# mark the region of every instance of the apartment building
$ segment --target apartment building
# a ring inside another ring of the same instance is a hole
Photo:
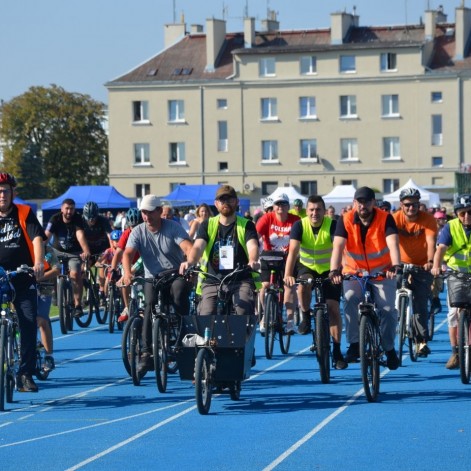
[[[127,196],[138,197],[150,192],[165,196],[178,184],[212,184],[229,183],[255,203],[279,186],[292,185],[303,194],[326,194],[337,184],[368,185],[385,194],[394,191],[412,177],[417,184],[446,196],[453,194],[456,173],[471,170],[471,117],[471,9],[461,6],[455,10],[455,23],[449,23],[443,10],[424,11],[424,21],[420,25],[363,27],[356,13],[332,12],[330,28],[283,31],[275,16],[261,22],[261,31],[256,31],[254,18],[245,18],[243,32],[227,33],[224,20],[208,19],[205,26],[192,25],[188,32],[185,23],[165,25],[165,49],[149,60],[122,76],[106,84],[109,94],[110,183]]]

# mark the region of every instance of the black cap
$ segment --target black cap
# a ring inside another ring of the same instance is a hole
[[[390,202],[385,200],[384,201],[383,200],[379,206],[381,209],[385,208],[389,210],[391,210],[392,206]]]
[[[354,195],[354,199],[356,200],[363,199],[368,201],[373,200],[375,199],[375,195],[374,191],[370,188],[365,186],[358,189],[356,191]]]

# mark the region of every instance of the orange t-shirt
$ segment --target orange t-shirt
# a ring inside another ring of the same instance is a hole
[[[423,211],[419,211],[417,219],[412,222],[407,222],[403,211],[399,210],[393,214],[398,230],[401,262],[418,265],[422,265],[426,264],[428,260],[427,253],[427,249],[426,236],[431,235],[436,235],[437,231],[437,225],[433,215]]]

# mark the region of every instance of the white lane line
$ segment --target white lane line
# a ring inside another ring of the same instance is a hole
[[[69,333],[58,337],[54,337],[53,341],[60,340],[61,340],[73,337],[77,335],[82,335],[90,332],[91,331],[101,330],[105,330],[105,327],[101,326],[96,326],[98,327],[89,328],[78,331],[72,331]]]

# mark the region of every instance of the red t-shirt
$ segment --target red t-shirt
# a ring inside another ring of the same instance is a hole
[[[276,216],[272,211],[263,215],[258,221],[256,225],[256,228],[259,235],[263,240],[263,250],[270,250],[281,251],[288,252],[290,237],[291,228],[296,221],[300,219],[297,215],[289,214],[286,221],[282,222],[276,218]]]
[[[132,228],[126,228],[122,234],[118,242],[118,248],[119,248],[124,251],[125,250],[128,239],[129,239]],[[140,256],[138,252],[134,258],[132,262],[133,265],[137,260],[138,260]]]

